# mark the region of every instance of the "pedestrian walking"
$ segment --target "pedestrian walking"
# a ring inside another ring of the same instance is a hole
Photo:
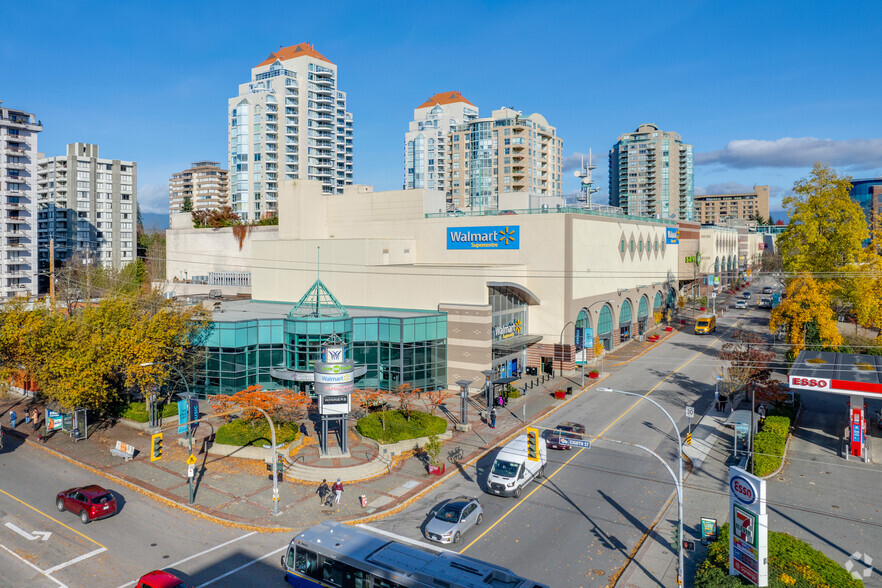
[[[324,503],[325,497],[330,493],[330,489],[327,484],[326,479],[323,479],[321,483],[318,487],[315,492],[319,497],[320,501],[320,505]]]
[[[308,431],[306,426],[305,423],[301,423],[300,426],[300,432],[303,437],[307,437],[308,435]]]
[[[343,491],[344,491],[342,483],[340,478],[338,478],[332,488],[335,496],[335,504],[339,505],[341,501]]]
[[[721,402],[720,400],[721,405],[721,409],[720,410],[724,412],[726,409],[728,401],[728,397],[726,396],[721,396]]]
[[[10,425],[13,430],[16,428],[17,418],[17,414],[15,410],[10,411]]]
[[[715,396],[715,410],[718,412],[722,411],[721,410],[721,404],[720,395],[718,390],[715,390],[714,394]]]
[[[766,417],[766,409],[764,405],[765,404],[760,404],[759,409],[758,407],[759,423],[761,427]]]
[[[497,415],[495,407],[491,409],[490,414],[490,428],[495,429],[496,427],[496,421]]]
[[[33,426],[33,430],[35,433],[38,429],[38,423],[39,413],[36,407],[32,410],[31,417]]]

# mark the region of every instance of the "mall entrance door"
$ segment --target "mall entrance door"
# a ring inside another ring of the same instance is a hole
[[[549,374],[549,375],[553,373],[554,362],[554,358],[550,357],[542,356],[541,359],[541,369],[543,373]]]

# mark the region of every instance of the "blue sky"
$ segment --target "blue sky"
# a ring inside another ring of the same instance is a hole
[[[734,191],[757,184],[773,185],[772,210],[780,209],[780,197],[820,159],[855,177],[882,175],[882,86],[878,32],[882,27],[882,6],[870,0],[840,3],[800,2],[446,2],[442,3],[280,2],[19,2],[3,6],[4,30],[0,38],[0,98],[5,106],[33,111],[45,125],[38,144],[47,155],[61,155],[67,142],[99,143],[102,156],[139,162],[139,198],[143,212],[166,212],[169,175],[200,159],[227,162],[226,102],[249,77],[251,68],[280,46],[308,42],[339,66],[339,89],[346,91],[355,123],[355,181],[384,189],[400,188],[403,177],[403,137],[414,108],[437,91],[459,90],[485,114],[502,105],[543,114],[558,130],[571,163],[592,148],[599,166],[595,179],[606,196],[606,154],[618,136],[648,121],[679,134],[696,149],[695,192]],[[565,173],[565,193],[578,189],[570,166]]]

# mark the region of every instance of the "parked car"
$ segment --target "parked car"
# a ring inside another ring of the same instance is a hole
[[[111,516],[117,512],[117,503],[115,497],[107,490],[97,485],[87,486],[69,489],[57,494],[56,503],[58,511],[62,512],[66,510],[79,515],[83,524],[87,524],[93,520],[105,518]]]
[[[561,440],[562,438],[573,439],[581,439],[586,431],[585,426],[579,423],[571,422],[562,422],[556,426],[546,439],[546,446],[551,449],[573,449],[568,445],[564,445]]]
[[[511,210],[502,210],[497,214],[502,215],[516,215],[517,213],[515,211]]]
[[[431,518],[425,525],[424,534],[427,539],[443,544],[452,543],[456,544],[460,542],[463,534],[473,526],[481,525],[483,518],[483,509],[477,498],[459,497],[445,503],[436,511],[431,514]]]
[[[143,575],[138,581],[135,588],[189,588],[189,586],[176,576],[170,573],[160,570],[156,570]]]
[[[735,303],[735,308],[738,309],[746,309],[747,307],[747,300],[745,299],[737,299]]]
[[[159,570],[147,573],[142,576],[135,588],[190,588],[185,582],[173,574]]]
[[[763,288],[762,293],[765,294],[772,294],[773,290],[771,286],[767,286]]]

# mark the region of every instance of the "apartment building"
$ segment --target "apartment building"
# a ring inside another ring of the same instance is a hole
[[[0,198],[2,221],[0,225],[0,298],[36,295],[38,290],[37,277],[36,198],[37,144],[38,134],[42,129],[42,124],[34,119],[34,114],[15,109],[3,107],[0,100],[0,147],[2,151],[0,158]]]
[[[81,143],[67,144],[66,155],[41,158],[38,163],[38,236],[41,264],[48,268],[50,241],[54,239],[55,261],[62,263],[76,255],[107,267],[119,269],[136,258],[137,202],[137,164],[133,161],[99,158],[99,145]]]
[[[624,213],[632,216],[668,219],[694,220],[693,146],[685,143],[677,133],[661,131],[655,124],[642,124],[634,132],[621,135],[609,153],[609,203],[622,209]]]
[[[278,49],[252,69],[250,81],[239,85],[239,95],[228,100],[230,195],[232,209],[244,220],[252,221],[277,210],[279,183],[287,179],[305,179],[321,181],[325,194],[341,194],[344,186],[353,183],[353,117],[347,110],[346,94],[338,89],[337,66],[306,43]]]
[[[447,174],[450,196],[448,203],[456,208],[481,209],[485,208],[524,209],[562,204],[561,152],[563,143],[556,130],[541,114],[535,113],[526,117],[519,111],[505,107],[493,111],[490,118],[476,118],[456,127],[449,135],[450,155],[447,167]]]
[[[754,191],[747,193],[725,194],[707,194],[694,197],[695,209],[695,220],[705,224],[713,224],[724,225],[727,220],[750,221],[758,214],[766,221],[769,217],[769,185],[754,186]]]
[[[443,191],[450,200],[451,195],[447,175],[447,161],[449,157],[448,137],[455,128],[477,118],[479,109],[469,101],[459,92],[452,91],[435,94],[414,110],[414,119],[409,124],[409,129],[405,136],[405,189],[418,189],[425,188]]]
[[[229,184],[228,171],[221,168],[219,162],[205,161],[191,163],[191,168],[174,174],[169,182],[169,204],[170,214],[184,211],[209,210],[229,205]]]

